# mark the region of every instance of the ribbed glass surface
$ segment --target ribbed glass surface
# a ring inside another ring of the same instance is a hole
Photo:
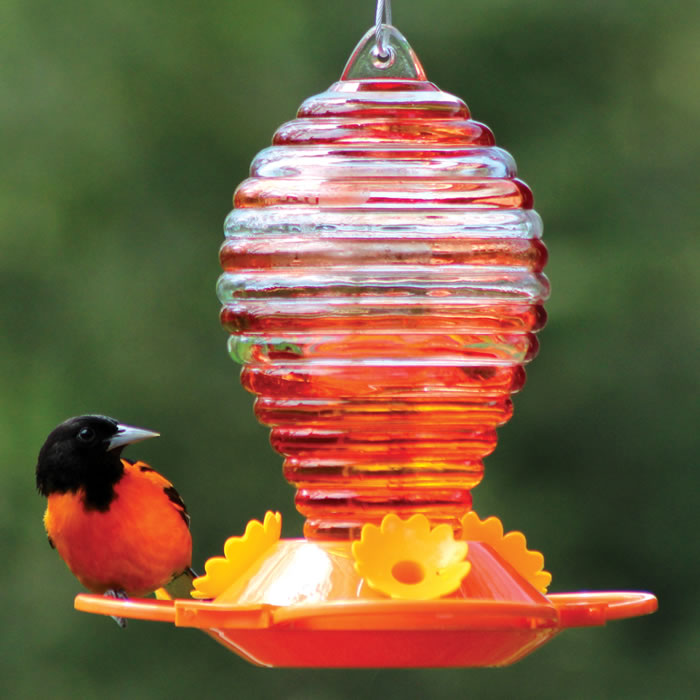
[[[513,157],[495,145],[489,128],[472,120],[464,102],[423,79],[344,79],[303,103],[296,119],[279,127],[272,144],[254,159],[250,177],[237,188],[220,256],[224,270],[218,285],[224,327],[230,331],[230,353],[243,366],[242,385],[257,395],[256,416],[272,428],[272,445],[285,456],[284,475],[297,489],[296,506],[307,519],[305,534],[312,537],[354,537],[365,522],[377,522],[390,510],[403,516],[422,511],[435,522],[455,522],[471,505],[470,491],[483,477],[483,458],[496,447],[496,428],[512,416],[511,395],[525,383],[523,365],[537,353],[536,331],[544,325],[548,283],[542,272],[546,259],[541,220],[532,209],[532,193],[516,175]]]

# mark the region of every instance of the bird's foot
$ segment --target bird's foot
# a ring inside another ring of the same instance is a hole
[[[104,596],[122,600],[129,598],[126,593],[123,589],[110,589],[104,592]],[[119,627],[123,629],[127,627],[127,622],[126,618],[121,617],[117,616],[111,616],[113,620],[117,623]]]

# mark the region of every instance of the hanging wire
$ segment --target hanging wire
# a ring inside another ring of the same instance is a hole
[[[391,10],[391,0],[377,0],[375,20],[375,30],[376,44],[378,57],[384,59],[388,58],[391,54],[387,41],[387,32],[384,25],[391,25],[392,21]]]

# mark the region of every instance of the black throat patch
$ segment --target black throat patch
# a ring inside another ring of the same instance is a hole
[[[84,494],[83,505],[86,510],[96,510],[100,512],[105,512],[109,510],[111,503],[118,497],[114,487],[121,478],[121,474],[115,482],[107,482],[103,480],[97,481],[93,483],[88,482],[84,484],[83,488]]]

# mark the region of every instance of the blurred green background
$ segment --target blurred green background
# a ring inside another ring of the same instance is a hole
[[[0,639],[0,694],[5,698],[150,698],[211,697],[340,700],[350,698],[697,698],[699,640],[697,507],[699,295],[698,197],[700,180],[700,6],[696,0],[579,2],[495,0],[480,4],[454,0],[394,1],[394,20],[421,58],[431,81],[467,100],[475,117],[493,128],[499,145],[513,153],[545,222],[553,291],[540,356],[530,367],[528,384],[475,493],[475,508],[482,516],[495,513],[545,553],[554,591],[647,589],[659,595],[661,609],[655,616],[566,633],[524,661],[504,670],[384,671],[263,670],[250,666],[200,633],[157,623],[133,622],[125,633],[107,618],[72,611],[80,587],[45,541],[33,472],[37,452],[47,432],[69,415],[97,411],[161,432],[164,437],[133,450],[173,479],[192,511],[197,569],[249,520],[272,508],[283,511],[286,536],[298,536],[302,525],[264,429],[252,417],[252,398],[239,387],[237,367],[227,358],[214,292],[222,225],[234,187],[246,176],[249,162],[305,98],[335,81],[355,44],[374,20],[374,1],[123,0],[119,2],[4,0],[0,5],[0,261],[2,332],[0,336],[0,537],[4,563]]]

